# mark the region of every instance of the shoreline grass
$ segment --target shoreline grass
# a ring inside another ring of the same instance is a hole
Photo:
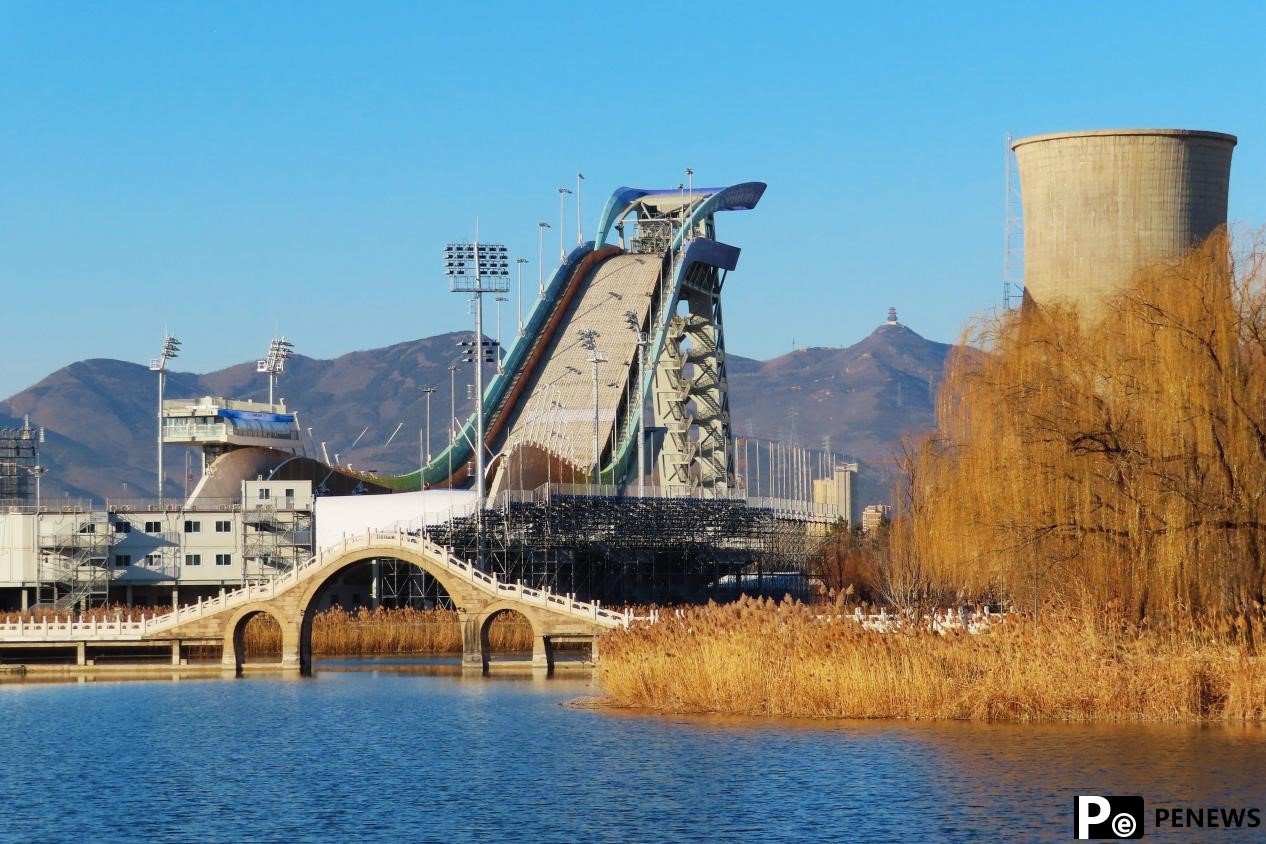
[[[1034,722],[1259,722],[1266,716],[1266,660],[1242,647],[1193,636],[1183,638],[1065,615],[1044,616],[1040,624],[1017,618],[980,635],[918,631],[882,633],[864,631],[848,618],[823,616],[836,608],[742,598],[738,603],[688,609],[681,617],[604,636],[598,672],[603,705],[662,713],[828,718],[972,720]]]

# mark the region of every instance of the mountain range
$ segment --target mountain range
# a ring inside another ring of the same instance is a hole
[[[805,348],[765,361],[726,354],[733,428],[738,437],[770,438],[814,448],[828,447],[862,464],[856,499],[863,505],[890,498],[891,460],[900,435],[932,428],[934,396],[951,346],[926,339],[904,325],[889,321],[853,346]],[[339,452],[343,463],[387,473],[405,472],[417,466],[426,413],[422,387],[435,386],[431,408],[431,450],[437,452],[446,442],[452,383],[449,368],[466,333],[449,333],[324,360],[295,355],[279,379],[277,393],[298,416],[311,449],[324,441],[331,456]],[[47,498],[141,498],[155,495],[156,377],[145,365],[110,359],[89,359],[66,366],[0,403],[0,426],[20,425],[25,417],[47,430],[40,461],[48,468],[41,493]],[[170,399],[210,396],[267,400],[267,380],[252,361],[205,374],[169,371],[165,396]],[[165,451],[166,475],[177,490],[185,486],[186,455],[176,446]],[[456,412],[463,420],[474,405],[466,396],[471,369],[467,365],[456,370]],[[186,448],[196,479],[198,456]]]

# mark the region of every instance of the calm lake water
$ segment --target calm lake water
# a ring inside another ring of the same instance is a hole
[[[1261,729],[784,722],[649,717],[575,708],[567,702],[595,693],[587,678],[532,679],[526,675],[464,677],[452,667],[426,663],[324,662],[313,679],[260,674],[246,678],[0,684],[0,839],[19,841],[595,841],[859,841],[1066,840],[1071,838],[1073,794],[1141,794],[1150,802],[1266,807],[1266,735]],[[1258,831],[1148,829],[1147,839],[1243,841]]]

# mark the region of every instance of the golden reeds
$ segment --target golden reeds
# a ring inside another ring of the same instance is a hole
[[[457,612],[449,610],[423,610],[408,608],[371,610],[362,607],[353,612],[336,607],[316,614],[313,619],[312,636],[313,653],[320,655],[445,654],[462,653],[462,632]],[[489,630],[489,645],[495,651],[530,651],[532,647],[532,630],[527,620],[509,612],[494,617]],[[246,654],[250,657],[281,653],[281,631],[275,620],[263,613],[248,620],[244,633]]]
[[[462,634],[457,612],[449,610],[422,610],[409,608],[369,610],[363,607],[351,612],[337,607],[315,614],[313,621],[312,635],[313,653],[323,655],[437,654],[462,653]],[[492,650],[506,652],[532,650],[532,629],[526,619],[516,614],[503,613],[494,617],[489,630],[489,643]],[[281,630],[272,616],[258,614],[247,621],[244,636],[248,657],[281,653]],[[154,608],[113,605],[93,608],[73,614],[77,620],[113,621],[117,618],[127,621],[154,615]],[[71,617],[66,611],[58,612],[45,608],[36,608],[24,613],[0,613],[0,621],[35,620]]]
[[[1219,644],[1212,634],[1202,640],[1152,633],[1126,624],[1091,623],[1071,615],[1044,618],[1040,625],[1017,616],[983,634],[939,634],[924,630],[890,633],[866,632],[841,608],[744,599],[734,604],[687,609],[685,616],[610,634],[603,639],[599,676],[608,704],[677,713],[716,713],[796,717],[1017,720],[1022,721],[1146,721],[1261,720],[1266,712],[1266,658],[1249,655],[1244,648]]]

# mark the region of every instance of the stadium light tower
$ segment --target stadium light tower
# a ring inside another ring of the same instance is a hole
[[[565,217],[565,197],[573,192],[567,187],[559,187],[558,189],[560,204],[560,229],[559,233],[560,239],[560,264],[566,262],[566,255],[564,239]]]
[[[595,476],[595,483],[600,483],[599,447],[599,405],[598,382],[599,364],[607,360],[597,348],[597,340],[601,335],[593,329],[584,329],[579,332],[582,348],[590,353],[588,360],[592,365],[593,400],[594,404],[593,431],[593,457]]]
[[[645,464],[643,452],[645,437],[645,422],[643,390],[643,383],[645,378],[646,356],[646,349],[648,345],[648,334],[641,329],[641,321],[635,311],[628,309],[625,313],[627,326],[636,335],[639,354],[639,362],[636,386],[636,392],[638,404],[637,411],[639,422],[639,437],[637,447],[637,460],[638,464],[637,475],[639,497],[644,496],[644,478]]]
[[[274,404],[274,389],[277,376],[284,371],[286,361],[293,356],[293,345],[283,337],[272,339],[265,359],[257,361],[257,373],[268,373],[269,387],[269,405]]]
[[[538,296],[543,298],[544,292],[544,279],[543,246],[545,230],[551,227],[549,223],[543,221],[538,223],[539,233],[538,256]]]
[[[178,339],[170,335],[166,335],[158,358],[150,360],[150,370],[158,373],[158,426],[157,449],[157,466],[158,496],[161,505],[164,498],[163,434],[163,404],[166,373],[169,361],[178,356],[181,343]]]
[[[517,310],[518,328],[518,336],[522,336],[524,332],[524,324],[522,310],[522,274],[524,265],[528,263],[528,259],[522,257],[516,259],[518,278]]]
[[[507,248],[502,244],[479,244],[477,235],[474,243],[451,243],[445,246],[445,274],[450,278],[450,291],[472,295],[475,302],[475,336],[471,355],[475,369],[476,435],[475,447],[476,467],[475,487],[476,491],[477,523],[481,531],[484,502],[484,439],[483,384],[482,371],[489,345],[483,338],[482,313],[482,296],[486,293],[502,294],[509,290],[509,264]]]

